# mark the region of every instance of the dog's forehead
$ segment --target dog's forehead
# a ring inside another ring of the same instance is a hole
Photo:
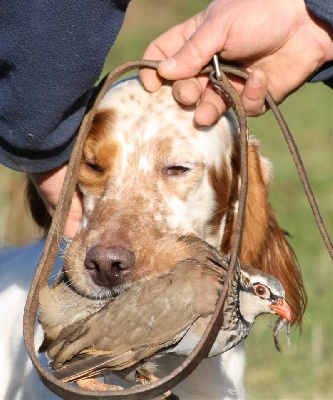
[[[172,88],[168,85],[164,85],[156,93],[151,93],[145,90],[138,79],[130,79],[117,84],[107,92],[100,105],[100,109],[113,109],[115,117],[111,134],[117,136],[117,141],[128,149],[141,147],[152,150],[155,144],[158,148],[163,144],[164,148],[168,144],[168,151],[178,152],[181,148],[182,156],[186,158],[187,151],[193,154],[193,148],[198,156],[202,155],[205,160],[216,164],[223,153],[229,153],[232,146],[232,132],[236,131],[228,118],[222,118],[216,126],[203,128],[197,126],[194,121],[194,115],[195,107],[185,107],[178,104],[172,96]]]
[[[177,103],[172,96],[171,86],[167,84],[163,85],[159,90],[153,93],[146,91],[138,79],[132,78],[118,83],[110,88],[105,95],[100,104],[100,108],[109,107],[114,108],[121,113],[125,115],[129,112],[135,112],[136,115],[152,111],[157,114],[163,113],[165,109],[171,110],[172,108],[175,113],[181,107],[176,107]]]
[[[145,90],[140,82],[136,79],[132,79],[120,83],[110,89],[104,97],[100,105],[101,109],[108,108],[114,110],[115,118],[115,127],[119,134],[126,135],[130,135],[131,142],[136,136],[142,140],[148,140],[156,136],[155,133],[171,136],[170,130],[175,129],[178,125],[186,126],[186,131],[183,130],[183,136],[189,136],[188,132],[190,129],[192,136],[197,134],[197,129],[194,128],[193,121],[193,107],[182,108],[173,98],[170,86],[166,85],[156,92],[152,93]],[[126,129],[131,129],[128,133]]]

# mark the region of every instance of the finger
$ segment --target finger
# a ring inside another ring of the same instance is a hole
[[[212,28],[208,22],[204,22],[199,19],[203,17],[200,14],[193,18],[191,22],[193,25],[193,34],[190,35],[183,45],[173,56],[168,58],[160,63],[158,69],[158,73],[163,77],[170,80],[186,79],[197,75],[201,70],[219,50],[219,47],[223,48],[223,38],[219,37],[219,46],[217,46],[218,40],[212,40]]]
[[[159,61],[164,60],[176,53],[185,43],[185,39],[182,32],[183,26],[186,22],[184,24],[180,24],[173,27],[158,37],[148,46],[143,55],[143,59]],[[163,82],[163,78],[158,74],[156,70],[146,68],[142,68],[139,73],[140,78],[144,86],[148,91],[153,92],[157,91],[161,86]]]
[[[268,88],[268,84],[266,76],[262,71],[258,70],[253,70],[250,75],[244,86],[241,96],[246,112],[248,116],[257,116],[263,114],[267,109],[265,102],[265,98]]]
[[[162,86],[164,79],[159,76],[156,70],[149,68],[144,68],[139,70],[139,77],[141,82],[147,91],[151,92],[155,92]],[[143,59],[150,59],[143,56]]]
[[[77,232],[80,225],[81,220],[83,211],[82,196],[81,194],[77,189],[74,194],[70,209],[66,223],[66,225],[64,231],[64,236],[69,238],[73,238]]]
[[[197,103],[200,98],[202,92],[202,88],[197,78],[192,78],[187,80],[179,80],[174,82],[172,86],[172,92],[175,99],[180,103],[184,105],[193,105]]]
[[[203,93],[200,101],[195,111],[195,120],[199,125],[204,126],[208,126],[212,125],[217,122],[220,117],[227,111],[227,107],[223,100],[215,91],[212,87],[208,86]]]

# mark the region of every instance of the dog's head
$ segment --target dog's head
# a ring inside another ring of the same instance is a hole
[[[86,142],[80,170],[79,187],[83,194],[85,214],[82,226],[73,246],[68,251],[73,278],[77,282],[76,274],[89,276],[80,290],[93,290],[93,284],[118,290],[121,285],[147,277],[169,268],[189,254],[185,247],[176,242],[180,235],[190,235],[202,238],[216,246],[221,240],[223,232],[220,226],[229,208],[230,184],[233,174],[231,160],[237,138],[237,131],[231,119],[223,118],[220,123],[210,128],[200,128],[194,124],[194,107],[182,107],[173,99],[170,86],[165,86],[154,95],[145,91],[138,80],[129,80],[115,86],[105,96],[94,119],[91,131]],[[215,186],[217,179],[225,189],[218,194]]]
[[[170,86],[165,85],[156,93],[146,92],[138,80],[132,79],[116,85],[109,90],[100,105],[84,148],[79,177],[79,187],[83,195],[84,207],[84,217],[79,231],[67,250],[65,266],[66,272],[74,287],[84,295],[95,297],[107,296],[119,293],[130,284],[140,279],[144,279],[174,266],[179,260],[191,257],[190,245],[176,239],[188,235],[203,239],[228,254],[231,247],[238,204],[240,159],[237,127],[229,115],[223,117],[212,127],[198,127],[194,121],[194,107],[183,107],[173,99]],[[304,310],[305,300],[301,277],[290,248],[282,231],[277,224],[269,204],[268,193],[272,173],[270,163],[260,155],[260,145],[252,138],[249,145],[249,187],[241,259],[276,276],[285,287],[288,301],[298,322]]]

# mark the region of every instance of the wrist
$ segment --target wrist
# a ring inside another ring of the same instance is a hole
[[[325,63],[333,60],[333,27],[327,22],[315,16],[311,11],[312,10],[307,9],[309,17],[308,22],[308,30],[310,34],[310,38],[312,41],[312,45],[317,55],[318,61],[321,67]]]

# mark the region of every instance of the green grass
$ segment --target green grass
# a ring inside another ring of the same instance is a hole
[[[272,189],[272,204],[278,215],[280,225],[292,234],[290,241],[298,258],[308,295],[308,305],[305,315],[302,336],[293,330],[290,350],[285,344],[283,353],[279,354],[275,351],[271,332],[263,318],[256,325],[247,342],[247,383],[250,397],[256,399],[333,399],[333,345],[332,332],[333,328],[332,265],[315,225],[313,216],[297,175],[291,156],[272,116],[268,112],[266,115],[250,121],[251,133],[256,135],[263,143],[263,152],[274,162],[275,176]],[[300,151],[327,227],[332,235],[332,91],[322,84],[308,84],[290,97],[280,108],[292,131]]]
[[[258,320],[247,342],[247,374],[246,378],[248,397],[252,399],[306,399],[329,400],[333,398],[333,331],[332,266],[318,231],[287,147],[275,121],[270,113],[250,120],[250,133],[258,137],[262,142],[263,152],[274,163],[275,177],[272,187],[272,203],[281,226],[292,234],[290,241],[296,253],[302,270],[309,301],[305,316],[302,336],[293,329],[290,350],[282,337],[283,351],[280,355],[274,348],[272,332],[268,325],[272,319],[263,317]],[[283,105],[281,109],[295,137],[326,224],[332,235],[332,159],[333,122],[332,117],[332,92],[322,84],[308,84],[290,97]],[[106,70],[126,60],[140,58],[147,44],[161,32],[197,12],[208,2],[190,0],[154,2],[136,0],[131,6],[131,10],[117,42],[107,59]],[[25,210],[23,196],[24,178],[19,174],[0,166],[0,245],[27,243],[38,236]]]

